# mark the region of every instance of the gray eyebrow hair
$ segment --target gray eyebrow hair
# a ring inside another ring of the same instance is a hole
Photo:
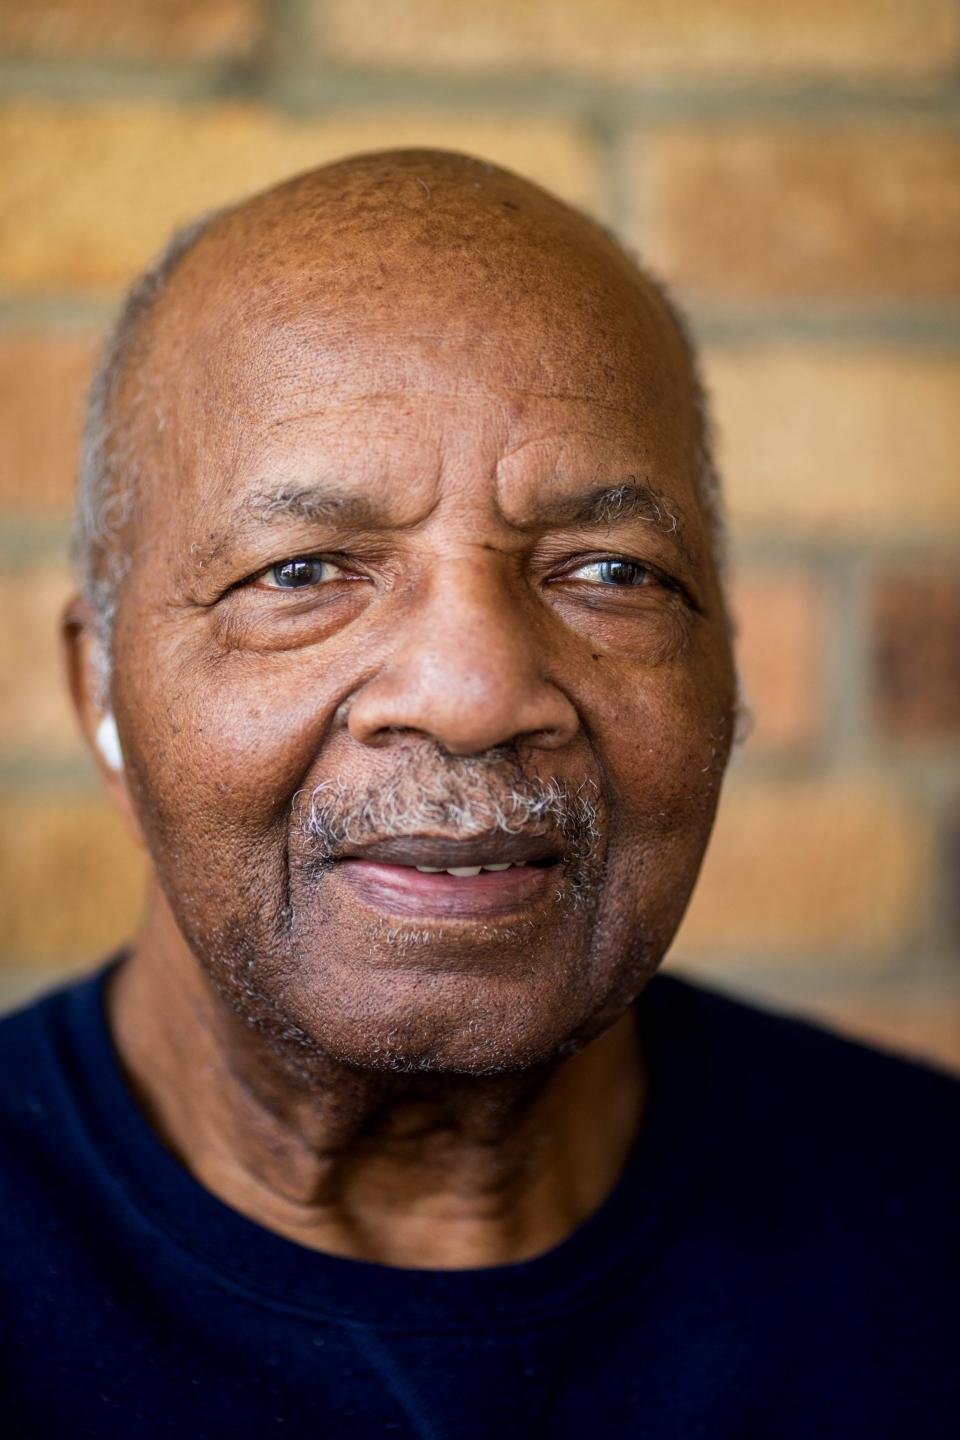
[[[548,497],[535,511],[534,523],[584,524],[602,526],[638,518],[652,524],[666,533],[681,534],[681,518],[668,501],[645,482],[631,477],[625,481],[569,496]],[[278,491],[257,493],[247,499],[243,509],[257,520],[268,521],[275,517],[330,521],[361,520],[367,523],[376,520],[376,508],[367,495],[347,495],[316,485],[281,487]]]
[[[568,496],[549,497],[535,510],[537,521],[549,520],[554,523],[582,524],[602,526],[637,519],[649,522],[666,533],[681,535],[681,517],[666,499],[645,482],[631,477],[625,481],[612,485],[596,487],[590,491]]]
[[[374,505],[366,495],[351,495],[313,483],[308,485],[286,486],[271,490],[255,492],[239,502],[225,526],[207,538],[207,543],[194,545],[191,550],[201,567],[225,553],[238,532],[245,535],[252,528],[293,519],[322,524],[339,524],[364,529],[383,528],[382,517],[378,519]]]
[[[273,519],[301,519],[310,521],[370,525],[377,524],[375,507],[366,495],[348,495],[314,484],[297,487],[283,487],[274,491],[257,493],[249,497],[242,508],[254,519],[267,524]]]
[[[684,538],[681,513],[648,483],[633,476],[615,484],[598,486],[574,494],[546,495],[523,523],[504,519],[512,528],[524,531],[546,526],[581,526],[605,528],[632,521],[642,521],[670,537],[686,560],[693,561]],[[244,516],[256,524],[269,525],[271,521],[295,519],[321,524],[340,524],[364,529],[405,528],[389,524],[369,495],[345,493],[314,483],[258,492],[247,498],[242,507]]]
[[[523,528],[541,524],[593,526],[603,528],[631,521],[640,521],[651,525],[662,533],[671,537],[677,549],[689,563],[694,561],[685,540],[682,512],[646,482],[632,476],[614,485],[597,486],[588,491],[566,496],[548,496],[537,506],[532,519]]]

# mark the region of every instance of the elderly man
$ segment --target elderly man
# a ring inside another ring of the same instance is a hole
[[[78,524],[83,586],[65,624],[75,704],[111,794],[153,860],[144,922],[130,952],[4,1022],[0,1176],[5,1232],[4,1434],[101,1437],[220,1436],[580,1437],[945,1436],[952,1428],[949,1258],[958,1194],[952,1148],[958,1088],[942,1077],[654,973],[678,928],[707,842],[735,725],[735,677],[718,558],[718,504],[699,386],[681,323],[662,293],[598,227],[530,184],[465,156],[415,152],[362,157],[305,175],[193,227],[132,292],[93,388]]]

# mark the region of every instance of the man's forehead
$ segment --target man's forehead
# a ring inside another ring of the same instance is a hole
[[[207,486],[227,475],[255,486],[299,483],[301,471],[341,472],[371,484],[429,478],[469,449],[469,466],[516,488],[531,477],[581,478],[590,470],[592,450],[609,473],[634,471],[638,453],[651,452],[655,464],[677,474],[685,468],[695,429],[687,376],[665,360],[654,333],[627,326],[612,340],[586,330],[573,340],[558,333],[550,315],[518,323],[506,316],[477,334],[452,321],[449,331],[409,324],[401,325],[395,315],[389,328],[339,327],[301,313],[286,323],[254,321],[218,338],[213,352],[200,347],[181,358],[166,356],[171,383],[161,383],[154,412],[163,419],[157,439],[183,480],[192,473]]]
[[[274,394],[259,393],[256,407],[236,417],[265,461],[293,448],[334,448],[340,453],[374,453],[403,465],[408,459],[418,464],[424,452],[435,452],[442,439],[463,435],[476,444],[485,437],[491,463],[531,467],[542,454],[555,455],[559,462],[566,451],[595,444],[607,449],[641,443],[660,419],[661,392],[636,386],[594,394],[570,390],[555,382],[545,391],[519,381],[511,385],[494,370],[492,377],[439,367],[431,374],[420,373],[396,388],[387,384],[365,391],[342,385],[326,385],[322,374],[311,383],[304,374],[292,386],[276,385]]]
[[[420,509],[425,495],[444,486],[486,486],[504,511],[522,525],[528,504],[537,509],[541,490],[581,489],[591,483],[621,483],[626,477],[662,483],[685,470],[686,437],[683,426],[664,427],[655,397],[633,396],[634,404],[560,390],[548,394],[481,385],[451,376],[442,389],[430,384],[333,398],[325,393],[309,395],[300,390],[238,423],[240,443],[231,447],[229,464],[215,445],[198,456],[197,481],[191,504],[209,493],[215,505],[241,517],[262,506],[263,498],[313,487],[340,499],[374,494],[385,517],[389,511],[401,525],[407,509]],[[656,444],[657,431],[664,429],[677,444]]]
[[[613,240],[588,218],[507,171],[445,154],[383,155],[324,169],[272,191],[218,218],[179,264],[155,309],[151,346],[160,370],[172,370],[196,357],[207,381],[222,375],[231,385],[256,374],[265,364],[293,384],[305,345],[338,348],[349,338],[354,359],[363,364],[365,350],[391,356],[400,381],[411,358],[424,349],[440,360],[469,348],[477,361],[490,351],[501,371],[509,370],[511,345],[543,343],[547,383],[561,351],[581,366],[591,352],[608,373],[639,348],[682,372],[684,363],[674,325],[657,292]]]
[[[146,363],[157,388],[167,390],[170,398],[222,394],[259,410],[273,404],[278,420],[303,397],[322,391],[331,402],[346,403],[354,396],[424,390],[466,397],[473,390],[500,393],[504,407],[522,405],[526,395],[567,402],[582,398],[593,404],[646,412],[657,395],[681,401],[690,394],[689,366],[668,331],[629,291],[612,288],[604,297],[514,294],[506,283],[490,288],[482,303],[437,293],[425,298],[397,287],[379,298],[312,292],[305,277],[303,295],[286,294],[284,302],[250,309],[251,297],[200,298],[195,306],[184,301],[167,325],[158,325]]]
[[[463,187],[459,170],[451,183],[441,163],[441,180],[426,196],[416,185],[414,204],[389,207],[389,190],[368,193],[357,217],[336,188],[306,195],[319,219],[294,189],[285,206],[265,196],[202,239],[174,277],[171,295],[160,303],[138,383],[151,398],[162,471],[192,505],[200,493],[222,513],[251,494],[274,494],[317,483],[361,490],[387,486],[396,505],[413,484],[430,483],[467,446],[471,468],[497,481],[522,508],[525,486],[619,484],[629,476],[658,485],[689,470],[696,429],[689,369],[672,320],[623,254],[588,220],[515,178],[493,170],[489,184]],[[435,233],[425,223],[435,208],[442,214]],[[499,190],[521,199],[504,210]]]

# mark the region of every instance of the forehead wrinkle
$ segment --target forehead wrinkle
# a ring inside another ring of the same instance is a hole
[[[636,423],[643,424],[648,419],[647,415],[625,403],[619,397],[615,400],[607,400],[589,391],[581,392],[556,388],[538,388],[526,385],[517,388],[517,392],[524,400],[531,399],[562,404],[575,404],[584,406],[588,411],[602,410],[611,412],[619,416],[625,416]],[[502,457],[504,458],[513,453],[529,442],[523,439]]]

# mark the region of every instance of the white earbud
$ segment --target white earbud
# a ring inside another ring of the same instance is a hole
[[[115,771],[122,771],[124,762],[116,722],[112,713],[107,713],[98,724],[96,732],[96,743],[102,757],[109,768]]]

